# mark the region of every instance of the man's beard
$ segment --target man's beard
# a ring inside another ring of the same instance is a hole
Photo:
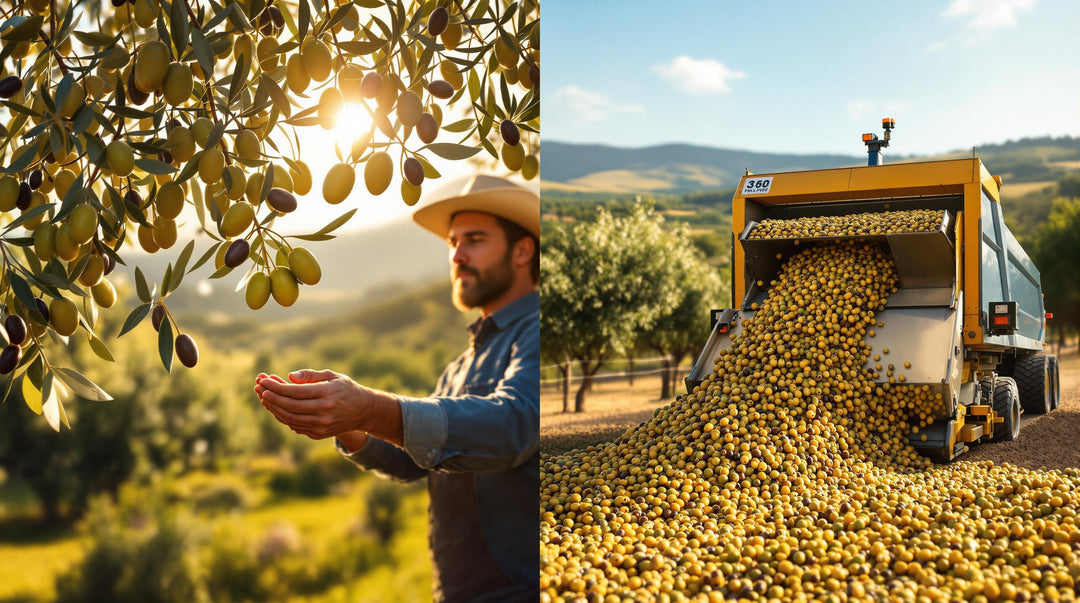
[[[504,260],[488,270],[482,272],[472,266],[462,265],[455,265],[453,273],[453,302],[458,309],[463,310],[481,307],[493,301],[509,290],[513,283],[513,272],[511,266],[511,257],[508,251]],[[456,276],[460,273],[467,273],[473,276],[473,282],[466,287]]]

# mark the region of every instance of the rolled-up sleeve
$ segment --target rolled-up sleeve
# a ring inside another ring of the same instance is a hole
[[[371,471],[382,477],[403,483],[414,481],[427,476],[428,471],[418,466],[405,451],[389,443],[374,437],[368,437],[364,445],[354,451],[350,452],[343,447],[340,441],[335,439],[335,446],[342,455],[362,469]]]
[[[505,370],[492,391],[484,395],[436,396],[421,398],[400,397],[404,432],[404,449],[418,467],[459,472],[490,472],[503,471],[525,462],[538,450],[539,441],[539,321],[525,321],[510,347],[508,360]]]

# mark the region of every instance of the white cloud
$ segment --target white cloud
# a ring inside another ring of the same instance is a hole
[[[667,79],[681,89],[696,93],[722,94],[730,92],[729,81],[746,78],[743,72],[731,69],[715,59],[694,59],[684,55],[675,58],[670,63],[653,65],[652,71]]]
[[[1018,13],[1030,11],[1035,5],[1036,0],[953,0],[942,14],[945,18],[962,19],[967,21],[963,29],[950,39],[932,42],[924,49],[928,53],[936,53],[955,45],[959,45],[969,47],[989,38],[994,30],[1017,25]]]
[[[1003,27],[1015,26],[1017,22],[1017,13],[1031,10],[1035,4],[1035,0],[953,0],[944,13],[945,17],[969,19],[968,27],[978,30],[991,30]]]
[[[865,121],[869,125],[875,123],[875,118],[879,119],[887,117],[894,117],[908,110],[908,104],[901,102],[881,102],[862,99],[855,99],[848,102],[847,107],[847,113],[849,118],[855,122],[861,122]]]
[[[555,92],[554,99],[557,103],[567,106],[581,121],[591,122],[603,120],[615,113],[643,113],[645,108],[635,104],[617,104],[609,98],[601,93],[585,90],[575,85],[569,85]]]

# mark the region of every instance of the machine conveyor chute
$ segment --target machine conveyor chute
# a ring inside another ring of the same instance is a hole
[[[951,214],[946,210],[939,228],[932,231],[841,236],[757,239],[749,237],[759,222],[750,221],[739,237],[745,257],[748,280],[747,296],[743,303],[743,309],[764,298],[764,290],[775,277],[786,259],[803,248],[817,244],[844,241],[885,244],[893,257],[900,278],[899,289],[889,300],[889,307],[952,305],[954,298],[956,279],[954,242],[951,237]]]

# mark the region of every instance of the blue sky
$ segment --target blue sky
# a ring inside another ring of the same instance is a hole
[[[921,0],[887,3],[862,0],[719,2],[608,0],[542,0],[543,140],[600,143],[629,147],[678,142],[756,151],[861,154],[861,132],[880,132],[881,117],[895,117],[897,124],[890,152],[904,155],[937,153],[1032,136],[1080,136],[1080,3],[1075,0]]]

